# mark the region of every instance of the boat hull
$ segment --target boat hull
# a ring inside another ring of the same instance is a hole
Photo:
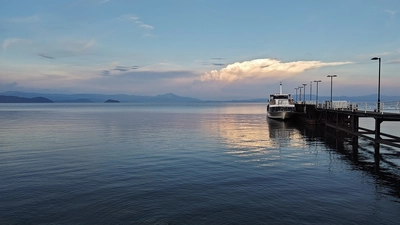
[[[295,114],[296,113],[292,112],[281,111],[279,112],[268,112],[267,114],[268,118],[280,120],[284,120],[292,118]]]

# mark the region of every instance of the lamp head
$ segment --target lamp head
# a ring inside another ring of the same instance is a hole
[[[380,58],[378,57],[375,57],[371,58],[371,60],[380,60]]]

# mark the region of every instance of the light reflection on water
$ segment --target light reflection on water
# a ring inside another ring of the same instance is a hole
[[[265,104],[204,103],[200,104],[158,104],[132,104],[110,105],[104,104],[0,105],[0,184],[0,223],[11,224],[75,224],[80,223],[91,224],[269,224],[392,224],[399,220],[400,204],[393,185],[398,181],[392,177],[368,171],[375,165],[360,149],[359,160],[349,159],[347,145],[340,146],[335,138],[331,141],[317,130],[289,122],[267,120],[265,116]],[[387,173],[384,165],[380,173]]]

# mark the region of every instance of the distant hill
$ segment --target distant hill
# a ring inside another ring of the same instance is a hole
[[[111,99],[109,99],[104,102],[106,103],[120,103],[120,101]]]
[[[81,102],[88,103],[88,102],[101,103],[105,102],[108,99],[117,99],[121,102],[182,102],[200,102],[201,100],[194,98],[187,97],[183,97],[176,95],[172,93],[168,93],[163,95],[151,96],[128,95],[122,94],[107,95],[101,94],[56,94],[34,93],[29,93],[13,91],[6,92],[0,93],[0,95],[14,96],[26,98],[32,98],[37,96],[41,96],[50,99],[55,102],[66,103],[77,103]]]
[[[0,103],[52,103],[54,102],[46,98],[42,97],[24,98],[25,97],[10,96],[0,95]]]

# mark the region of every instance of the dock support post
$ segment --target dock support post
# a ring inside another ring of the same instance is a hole
[[[358,133],[359,127],[359,117],[354,115],[352,115],[351,118],[351,129],[353,133],[352,140],[352,144],[353,156],[357,156],[358,152],[358,135],[355,133]]]
[[[375,119],[375,156],[379,156],[380,152],[380,144],[379,140],[381,139],[380,134],[380,126],[382,122],[382,119],[376,118]]]

